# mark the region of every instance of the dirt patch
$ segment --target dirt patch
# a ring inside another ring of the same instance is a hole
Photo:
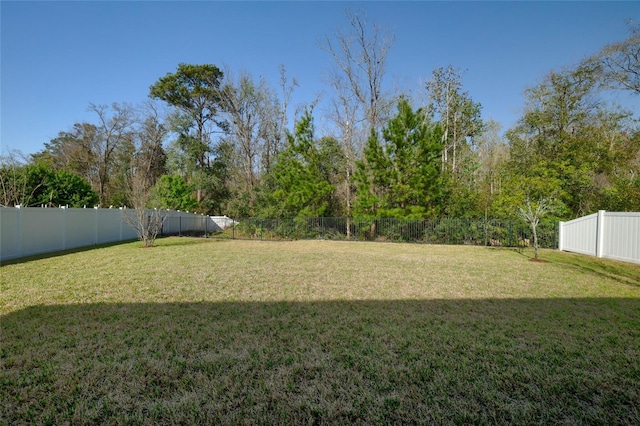
[[[529,258],[529,261],[540,263],[549,263],[549,261],[539,258],[538,259],[534,258]]]

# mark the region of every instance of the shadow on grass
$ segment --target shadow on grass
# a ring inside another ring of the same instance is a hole
[[[640,417],[640,299],[634,299],[463,300],[327,302],[124,304],[98,304],[32,307],[2,316],[0,411],[6,424],[41,423],[235,423],[288,424],[329,423],[352,424],[478,423],[501,424],[561,423],[582,424],[638,424]]]
[[[591,256],[555,250],[543,249],[540,254],[540,258],[544,261],[553,263],[576,271],[576,272],[592,274],[600,278],[615,280],[619,283],[635,287],[640,287],[640,265],[632,263],[603,258],[598,258]],[[533,249],[511,249],[513,252],[530,259],[533,257]],[[493,250],[504,250],[500,248],[490,248]]]
[[[640,264],[636,264],[608,259],[602,259],[580,254],[561,252],[547,252],[545,258],[554,263],[582,272],[592,274],[600,278],[611,279],[623,284],[635,287],[640,287]]]

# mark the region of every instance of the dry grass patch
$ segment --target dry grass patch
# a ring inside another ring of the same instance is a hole
[[[298,242],[218,241],[168,237],[152,249],[139,249],[139,242],[6,265],[0,268],[0,309],[2,329],[0,395],[0,422],[11,424],[44,423],[316,423],[386,424],[391,423],[562,423],[638,424],[640,418],[640,266],[543,250],[547,264],[528,262],[529,255],[505,249],[316,241]]]

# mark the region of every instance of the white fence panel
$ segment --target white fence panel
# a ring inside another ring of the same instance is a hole
[[[106,243],[130,240],[138,238],[136,232],[124,216],[134,217],[134,211],[129,209],[24,208],[0,207],[0,261],[8,260],[32,255]],[[177,234],[191,232],[213,232],[219,230],[211,217],[192,213],[168,211],[162,211],[161,215],[168,217],[164,223],[163,234]],[[148,211],[148,215],[154,215],[155,211]]]
[[[589,255],[636,263],[640,263],[640,212],[612,212],[598,211],[600,212],[564,223],[560,222],[560,240],[559,249]]]
[[[121,220],[121,231],[120,240],[130,240],[138,238],[137,232],[131,225],[131,223],[135,223],[136,219],[136,214],[135,210],[130,209],[126,209],[122,211]],[[150,215],[154,213],[148,211],[147,214]]]
[[[604,212],[603,257],[630,262],[640,263],[640,213],[630,213]]]
[[[223,231],[229,227],[233,225],[239,223],[226,216],[211,216],[210,219],[212,223],[211,225],[211,231],[214,232]]]
[[[21,210],[17,208],[0,208],[0,257],[3,259],[16,258],[21,256],[22,250],[22,241],[20,237],[20,216]]]
[[[96,243],[101,244],[113,242],[121,240],[122,212],[120,209],[97,209],[98,214],[97,225],[97,232]]]
[[[25,208],[21,209],[21,216],[20,220],[21,224],[22,248],[22,255],[26,256],[48,252],[63,250],[64,246],[65,224],[64,209],[52,208],[43,209],[41,208]]]
[[[560,250],[575,252],[589,255],[596,256],[597,217],[597,213],[567,222],[561,224]]]
[[[175,234],[179,234],[182,229],[182,217],[178,211],[174,214],[170,214],[164,221],[163,225],[162,234],[166,234],[168,235]]]
[[[96,244],[96,235],[95,231],[97,218],[97,210],[91,209],[90,210],[78,208],[70,208],[66,210],[66,228],[65,249],[77,248]],[[94,229],[94,233],[90,231]]]

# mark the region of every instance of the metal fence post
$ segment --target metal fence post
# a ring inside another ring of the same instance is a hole
[[[509,235],[508,239],[509,247],[513,247],[512,240],[512,230],[513,220],[510,220],[509,223]]]
[[[488,246],[488,225],[486,215],[485,213],[484,226],[484,246]]]
[[[425,243],[429,244],[430,242],[431,223],[431,219],[429,218],[428,217],[425,223],[425,232],[424,230],[425,236]]]

